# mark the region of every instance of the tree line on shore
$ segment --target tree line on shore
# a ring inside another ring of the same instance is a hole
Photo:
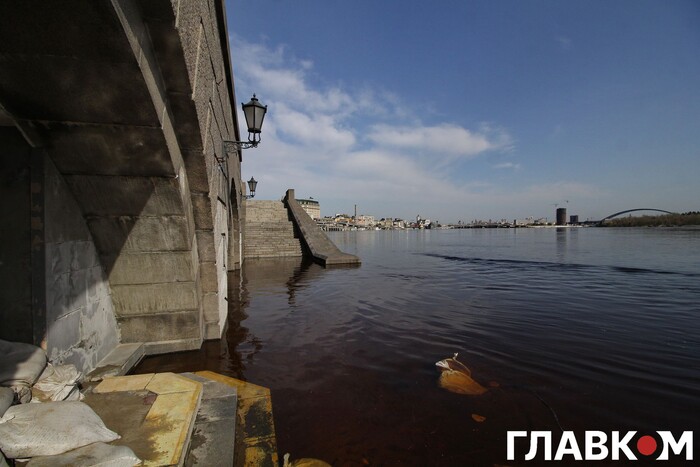
[[[690,211],[685,213],[675,214],[655,215],[635,216],[616,218],[605,221],[603,226],[610,227],[634,227],[653,226],[657,227],[670,226],[700,225],[700,211]]]

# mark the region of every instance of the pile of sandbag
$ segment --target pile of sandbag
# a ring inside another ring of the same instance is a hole
[[[15,393],[15,397],[18,402],[23,403],[29,402],[32,396],[31,392],[31,388],[43,372],[47,364],[47,358],[45,352],[40,348],[29,344],[0,340],[0,386],[9,387]]]
[[[86,404],[78,401],[83,398],[79,390],[79,382],[82,375],[73,365],[55,366],[48,363],[44,350],[32,345],[0,340],[0,452],[0,466],[7,465],[5,459],[30,459],[27,465],[35,467],[48,466],[96,466],[125,467],[140,465],[140,461],[129,447],[104,444],[120,438],[118,434],[108,429],[97,414]]]

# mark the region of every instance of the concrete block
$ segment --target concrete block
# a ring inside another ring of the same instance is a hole
[[[212,202],[208,196],[204,194],[193,194],[191,198],[192,200],[193,210],[196,230],[206,230],[213,229],[214,227],[212,207]]]
[[[183,210],[179,190],[178,182],[175,178],[134,176],[99,176],[74,175],[65,177],[75,196],[79,201],[85,215],[92,216],[146,216],[169,215],[183,215]]]
[[[129,252],[182,251],[189,250],[191,246],[186,218],[182,216],[140,217],[121,216],[123,217],[97,218],[89,219],[88,222],[96,244],[101,254],[114,256],[124,251]]]
[[[219,318],[220,320],[219,313],[219,294],[215,292],[213,293],[204,293],[202,296],[202,304],[203,314],[205,321],[210,322],[214,322],[218,324]]]
[[[199,349],[203,343],[201,336],[193,338],[178,339],[165,341],[144,342],[144,346],[146,355],[153,355]]]
[[[149,346],[161,342],[181,340],[200,339],[201,346],[201,336],[198,310],[188,310],[178,312],[129,316],[122,316],[118,318],[119,325],[123,342],[144,342],[149,353]]]
[[[236,411],[237,398],[234,394],[230,396],[225,396],[203,400],[197,415],[197,423],[204,423],[211,422],[223,419],[235,419]]]
[[[123,253],[115,259],[109,278],[111,285],[144,284],[174,282],[186,282],[195,280],[192,265],[192,256],[190,251],[176,251],[174,252],[137,253]]]
[[[192,193],[209,193],[209,179],[207,169],[206,161],[204,156],[202,146],[192,149],[183,149],[182,154],[187,171],[189,186]]]
[[[213,262],[200,262],[200,282],[203,293],[212,292],[218,292],[218,285],[217,264]]]
[[[61,173],[68,174],[128,176],[153,176],[174,177],[175,173],[160,125],[153,127],[142,127],[113,125],[107,126],[85,125],[57,125],[51,125],[50,132],[52,144],[51,156]]]
[[[132,315],[153,314],[184,310],[198,309],[198,298],[194,282],[174,282],[170,283],[131,285],[112,285],[112,295],[116,313],[120,318]]]
[[[204,340],[216,340],[220,339],[223,333],[224,328],[217,323],[205,323],[204,330]]]
[[[211,230],[197,230],[195,234],[197,239],[197,250],[200,261],[205,262],[212,262],[216,261],[216,256],[214,240],[214,232]]]
[[[107,377],[126,375],[143,357],[145,353],[144,347],[142,343],[132,343],[128,344],[118,344],[103,358],[99,362],[95,367],[95,369],[88,374],[86,379],[89,381],[99,381]]]
[[[209,422],[195,423],[191,444],[185,463],[188,466],[197,466],[234,465],[234,443],[236,420],[227,418]]]

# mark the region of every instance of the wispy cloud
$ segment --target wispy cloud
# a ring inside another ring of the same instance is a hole
[[[254,175],[259,182],[257,195],[262,198],[280,199],[287,188],[295,188],[299,196],[312,196],[320,201],[323,214],[350,210],[355,203],[361,203],[363,212],[380,216],[413,216],[417,213],[446,221],[472,216],[511,215],[515,199],[522,210],[546,202],[555,195],[545,191],[553,188],[568,194],[566,187],[524,187],[516,194],[513,186],[496,185],[471,171],[462,174],[457,168],[494,154],[513,152],[515,148],[514,140],[507,131],[496,124],[481,124],[474,128],[467,128],[450,121],[422,122],[416,119],[417,112],[398,95],[366,86],[360,89],[349,89],[338,83],[327,84],[315,74],[313,60],[296,58],[283,46],[270,47],[234,37],[231,42],[238,97],[255,93],[269,108],[263,131],[263,142],[258,148],[244,153],[243,166],[244,178]],[[519,164],[503,162],[492,168],[518,170]],[[579,187],[579,192],[596,193],[595,187]]]
[[[493,168],[496,169],[503,170],[508,169],[513,170],[517,170],[521,169],[521,164],[517,163],[509,162],[504,162],[494,165]]]
[[[565,36],[558,36],[557,38],[556,36],[556,41],[559,45],[562,50],[567,50],[571,49],[572,45],[572,40],[569,38]]]

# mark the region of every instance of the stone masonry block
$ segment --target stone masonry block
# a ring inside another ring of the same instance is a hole
[[[181,339],[199,338],[201,335],[199,319],[199,312],[195,310],[188,310],[178,312],[128,316],[119,317],[118,321],[121,332],[122,342],[147,342],[152,343],[160,341],[171,341]]]
[[[191,246],[188,231],[186,218],[182,216],[138,217],[120,216],[122,217],[97,218],[89,219],[88,222],[98,249],[104,255],[117,254],[123,251],[132,252],[165,251],[180,251],[189,250]]]
[[[112,285],[112,295],[116,314],[121,317],[131,315],[138,315],[196,309],[198,308],[198,298],[194,282],[175,282],[171,283],[134,285]]]
[[[204,230],[213,229],[214,225],[212,214],[211,202],[208,196],[204,194],[193,194],[192,197],[195,225],[198,230]]]
[[[219,322],[219,293],[207,293],[203,295],[203,310],[204,320],[207,322]]]
[[[203,293],[212,292],[218,292],[217,264],[213,262],[200,262],[200,280],[202,291]]]
[[[201,262],[213,262],[216,260],[216,256],[214,240],[214,232],[210,230],[198,230],[196,233],[198,253]]]
[[[110,276],[110,284],[115,285],[144,284],[194,281],[191,251],[176,251],[174,252],[137,253],[122,253],[115,261]]]

